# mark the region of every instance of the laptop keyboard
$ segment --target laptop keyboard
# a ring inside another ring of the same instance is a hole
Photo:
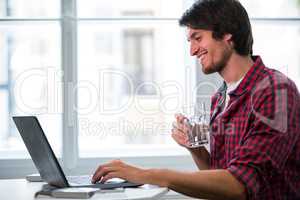
[[[92,176],[90,175],[84,175],[82,176],[68,176],[67,178],[68,182],[82,185],[88,185],[92,184],[91,181],[92,180]],[[126,180],[118,178],[113,178],[108,180],[103,184],[120,183],[126,182]]]
[[[92,176],[86,175],[82,176],[68,176],[67,178],[68,182],[78,184],[85,184],[83,185],[87,184],[85,185],[91,184],[91,182]]]

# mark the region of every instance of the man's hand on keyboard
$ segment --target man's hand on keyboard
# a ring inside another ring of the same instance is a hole
[[[145,176],[145,171],[147,170],[142,169],[129,165],[126,164],[119,160],[115,160],[111,162],[103,165],[100,165],[95,172],[92,178],[92,183],[95,183],[99,181],[99,182],[104,183],[111,180],[113,181],[113,178],[120,178],[131,182],[144,184],[146,179]]]

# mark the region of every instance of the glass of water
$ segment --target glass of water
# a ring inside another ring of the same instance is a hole
[[[189,127],[187,133],[189,145],[190,148],[195,148],[208,144],[209,130],[209,117],[207,112],[205,102],[200,102],[202,103],[196,104],[193,106],[187,106],[183,107],[182,112],[181,112],[186,118],[184,122]]]

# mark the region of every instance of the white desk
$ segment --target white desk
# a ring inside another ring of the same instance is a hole
[[[9,180],[0,180],[0,200],[36,200],[34,197],[35,192],[39,191],[44,183],[40,182],[28,182],[24,179],[13,179]],[[140,199],[148,200],[153,199],[158,199],[164,195],[168,190],[167,188],[153,188],[145,186],[140,188],[127,188],[124,192],[112,193],[97,193],[89,199],[94,200],[100,199],[103,200],[142,200]],[[45,197],[47,196],[41,196],[36,199],[54,199],[56,198]],[[57,200],[62,200],[61,198]]]

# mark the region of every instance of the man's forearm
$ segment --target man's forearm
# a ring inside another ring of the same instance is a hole
[[[169,188],[173,190],[184,194],[190,196],[198,198],[213,199],[246,199],[246,194],[244,186],[227,170],[203,170],[196,172],[192,172],[188,173],[175,171],[164,169],[148,169],[149,183],[154,184]]]
[[[210,155],[206,149],[205,147],[202,147],[198,148],[188,149],[192,156],[194,161],[199,169],[204,170],[209,169],[209,165]]]

